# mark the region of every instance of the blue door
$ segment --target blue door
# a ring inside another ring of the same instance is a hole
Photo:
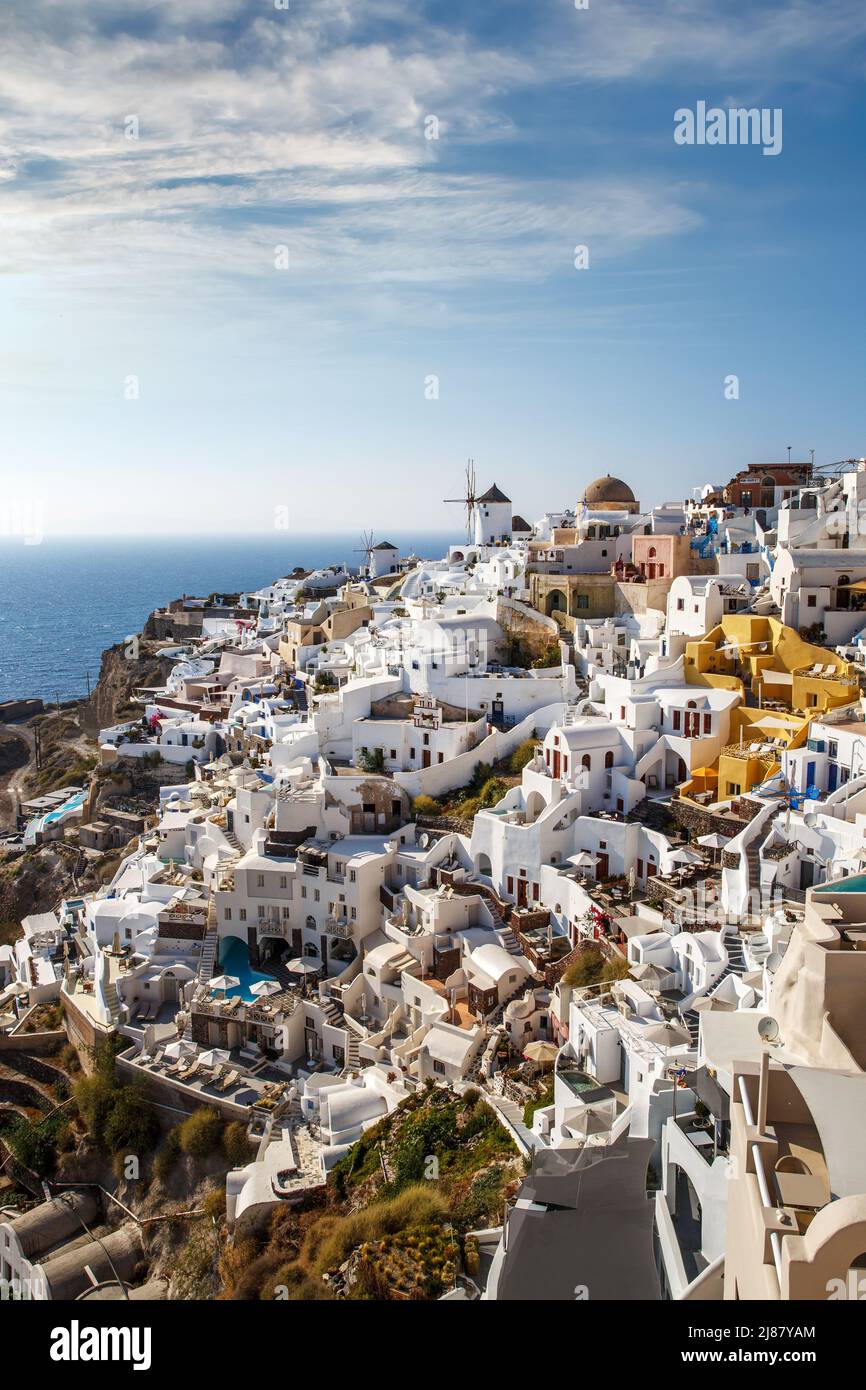
[[[816,765],[814,761],[809,761],[806,766],[806,789],[814,785],[815,781],[815,773]]]
[[[838,766],[834,763],[829,763],[828,782],[828,790],[832,793],[836,789],[838,781]]]

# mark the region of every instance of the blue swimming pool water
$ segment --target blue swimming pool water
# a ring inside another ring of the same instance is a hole
[[[819,893],[826,892],[840,893],[855,892],[866,892],[866,874],[862,873],[819,886],[815,891]]]
[[[271,975],[254,969],[250,966],[248,945],[236,937],[228,937],[223,939],[220,950],[219,964],[221,973],[232,975],[240,980],[240,985],[226,992],[225,997],[239,996],[249,1002],[256,998],[251,992],[251,986],[259,981],[274,979]]]

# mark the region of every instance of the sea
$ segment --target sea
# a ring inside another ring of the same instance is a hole
[[[47,537],[34,546],[12,537],[0,540],[0,699],[38,697],[49,702],[81,698],[98,678],[102,651],[141,629],[150,611],[184,594],[202,596],[212,592],[256,589],[290,573],[295,566],[310,568],[340,563],[356,568],[365,561],[359,536],[347,533],[280,535],[108,539]],[[403,555],[416,554],[422,558],[439,558],[461,538],[455,533],[424,532],[408,533],[397,531],[387,533]]]

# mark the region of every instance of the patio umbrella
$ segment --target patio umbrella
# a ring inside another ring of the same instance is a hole
[[[598,856],[586,851],[581,851],[568,858],[568,862],[580,868],[586,868],[595,866],[598,862]]]
[[[288,961],[287,968],[289,972],[298,974],[315,973],[320,969],[320,964],[313,961],[301,958],[296,958]]]
[[[250,993],[257,997],[265,997],[280,992],[281,988],[280,984],[275,980],[260,980],[251,986]]]
[[[579,1131],[587,1137],[608,1132],[611,1128],[611,1120],[609,1115],[586,1106],[584,1109],[570,1116],[566,1122],[569,1129],[574,1129]]]
[[[691,1045],[691,1037],[687,1029],[677,1024],[665,1022],[650,1025],[643,1031],[643,1038],[664,1047],[671,1047],[687,1045]]]
[[[667,968],[651,963],[642,963],[632,968],[631,972],[634,978],[640,981],[660,981],[669,976],[672,972]]]
[[[210,1067],[230,1062],[230,1052],[224,1049],[213,1048],[203,1052],[200,1056],[200,1061],[203,1066]]]
[[[554,1043],[543,1040],[528,1043],[523,1054],[528,1060],[540,1063],[551,1063],[555,1060],[559,1050]]]
[[[702,857],[694,851],[684,847],[672,852],[669,857],[671,862],[689,865],[703,863]]]
[[[222,975],[212,979],[209,986],[212,991],[225,992],[229,990],[240,986],[240,978],[230,975]]]
[[[722,850],[728,842],[728,838],[717,832],[713,832],[706,835],[698,837],[698,843],[704,847],[714,850]]]
[[[182,1039],[171,1043],[165,1049],[165,1055],[175,1060],[183,1056],[187,1056],[196,1051],[196,1045],[192,1042]]]

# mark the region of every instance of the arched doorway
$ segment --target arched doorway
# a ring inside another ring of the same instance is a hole
[[[546,616],[553,616],[555,612],[560,612],[564,615],[567,614],[567,599],[565,594],[561,590],[555,589],[548,594],[546,605]]]

